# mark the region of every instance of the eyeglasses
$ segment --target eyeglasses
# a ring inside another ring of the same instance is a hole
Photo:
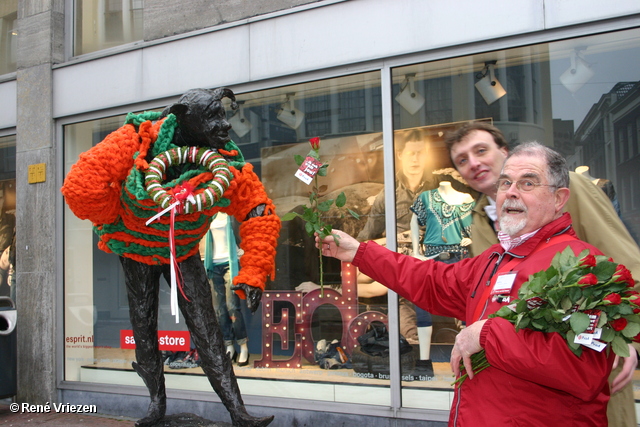
[[[545,186],[550,187],[557,187],[556,185],[540,184],[528,179],[521,179],[515,182],[515,184],[517,189],[522,192],[529,192],[533,190],[537,187]],[[498,192],[505,192],[509,190],[514,183],[514,182],[506,178],[502,178],[497,181],[496,186]]]

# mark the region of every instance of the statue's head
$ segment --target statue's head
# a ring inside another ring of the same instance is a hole
[[[176,116],[178,125],[174,139],[177,145],[185,145],[216,148],[224,148],[229,139],[228,131],[232,128],[226,119],[226,113],[222,101],[224,97],[231,99],[231,107],[236,110],[238,107],[235,101],[235,96],[229,88],[218,88],[216,89],[192,89],[181,96],[178,102],[167,107],[163,112],[163,117],[171,113]]]

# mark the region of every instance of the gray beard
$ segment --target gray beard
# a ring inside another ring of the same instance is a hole
[[[526,219],[514,220],[510,218],[501,217],[499,220],[500,230],[505,233],[511,237],[517,237],[518,233],[525,227],[526,223]]]
[[[504,201],[504,202],[501,208],[502,211],[500,216],[499,221],[500,230],[505,233],[511,237],[517,237],[518,233],[526,226],[527,221],[526,217],[521,219],[516,219],[512,218],[505,213],[506,208],[513,208],[522,209],[525,214],[527,213],[526,206],[519,202],[513,201],[508,199]]]

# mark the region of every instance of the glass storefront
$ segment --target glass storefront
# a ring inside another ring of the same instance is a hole
[[[386,294],[359,299],[356,268],[332,259],[322,258],[324,290],[318,289],[320,261],[312,241],[299,219],[283,222],[277,249],[275,278],[267,284],[260,309],[252,315],[242,302],[242,313],[248,336],[249,366],[235,368],[242,386],[258,379],[271,380],[260,386],[260,394],[296,397],[306,396],[310,399],[389,405],[389,361],[382,357],[381,376],[374,379],[366,366],[353,370],[345,358],[357,345],[357,340],[372,322],[382,325],[387,321]],[[294,156],[305,156],[310,149],[309,138],[320,137],[321,161],[329,164],[327,176],[320,178],[320,200],[335,199],[341,192],[346,195],[347,207],[358,214],[359,219],[332,209],[326,214],[332,226],[357,235],[364,226],[374,198],[383,190],[383,171],[380,72],[372,72],[236,95],[240,109],[227,112],[233,128],[231,136],[261,179],[280,216],[299,209],[309,202],[309,186],[295,176],[298,166]],[[80,220],[65,210],[65,380],[143,385],[130,366],[135,357],[130,340],[131,336],[124,276],[117,256],[100,251],[90,222]],[[64,129],[66,172],[79,156],[123,124],[125,115],[68,125]],[[168,383],[177,388],[211,390],[200,368],[168,368]],[[159,328],[162,336],[174,337],[187,329],[183,323],[176,324],[170,313],[169,287],[163,282],[160,293]],[[350,386],[375,385],[366,399]],[[172,348],[160,345],[170,359]],[[283,392],[283,380],[293,381]],[[179,351],[190,350],[187,343]],[[171,373],[180,374],[172,380]]]
[[[12,136],[0,137],[0,297],[10,297],[15,301],[16,290],[15,285],[16,281],[15,272],[16,259],[15,258],[16,192],[16,136]]]
[[[536,140],[552,147],[565,156],[572,171],[588,175],[597,186],[606,183],[611,201],[635,241],[640,242],[639,199],[640,123],[640,31],[633,30],[529,46],[401,67],[393,69],[394,89],[394,129],[422,133],[429,155],[424,158],[425,179],[432,182],[422,188],[426,191],[435,189],[441,180],[449,180],[458,191],[477,196],[452,167],[444,142],[447,131],[461,122],[476,120],[488,120],[503,132],[511,148],[520,143]],[[450,388],[451,371],[448,361],[456,332],[463,325],[454,319],[445,319],[433,315],[432,333],[424,335],[430,342],[430,356],[433,362],[435,376],[429,387]],[[403,406],[433,409],[433,404],[418,393],[415,382],[403,386]],[[407,240],[407,225],[398,213],[398,241]],[[496,85],[486,84],[492,72]],[[412,86],[415,95],[406,97]],[[396,152],[401,152],[396,138]],[[406,181],[397,180],[396,187]],[[424,341],[418,345],[424,350]]]
[[[143,0],[75,0],[74,4],[75,12],[74,37],[74,56],[80,55],[140,40],[143,38]]]
[[[6,0],[0,3],[0,75],[10,73],[16,71],[17,39],[17,8],[18,4],[17,0]]]
[[[239,110],[227,112],[234,130],[230,134],[261,179],[280,216],[309,204],[309,187],[294,175],[298,167],[294,158],[309,153],[309,138],[320,137],[321,160],[329,164],[327,177],[321,177],[322,199],[334,199],[344,191],[347,207],[358,214],[359,219],[333,210],[324,215],[332,225],[364,240],[384,242],[388,232],[397,234],[397,251],[412,253],[421,230],[411,226],[411,206],[422,193],[435,189],[444,181],[473,200],[477,195],[454,170],[444,143],[447,133],[466,121],[483,120],[500,127],[511,146],[534,139],[551,146],[566,156],[571,169],[609,183],[611,200],[636,242],[640,236],[640,30],[630,30],[409,65],[391,69],[394,159],[384,159],[381,74],[377,71],[238,94]],[[389,317],[386,288],[359,273],[352,265],[320,258],[301,220],[283,221],[277,250],[275,279],[267,283],[260,309],[253,315],[242,304],[250,354],[249,365],[235,368],[243,393],[324,401],[390,405],[389,355],[365,353],[357,338],[369,332],[382,333]],[[117,256],[99,251],[90,222],[77,219],[65,206],[65,381],[144,385],[130,367],[134,356],[128,333],[130,327],[124,278]],[[400,298],[398,324],[408,346],[401,345],[402,405],[411,408],[448,410],[453,380],[448,361],[455,337],[465,323],[433,315],[424,327],[424,315]],[[65,171],[87,150],[124,123],[124,115],[68,125],[64,127]],[[200,368],[165,368],[169,388],[211,391]],[[170,315],[169,286],[162,284],[158,325],[162,336],[178,336],[187,329]],[[395,200],[384,200],[384,168],[395,171]],[[385,211],[395,206],[397,227],[389,231],[385,225]],[[324,297],[318,288],[320,261],[324,274]],[[473,203],[461,208],[463,218]],[[166,345],[167,357],[175,350]]]

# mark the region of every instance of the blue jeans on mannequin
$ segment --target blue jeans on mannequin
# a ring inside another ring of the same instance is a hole
[[[240,299],[235,292],[230,289],[231,283],[229,275],[229,263],[222,263],[220,264],[214,264],[212,269],[207,272],[212,282],[215,309],[223,335],[226,348],[234,345],[234,341],[241,346],[247,343],[247,333],[243,315],[240,309]]]

